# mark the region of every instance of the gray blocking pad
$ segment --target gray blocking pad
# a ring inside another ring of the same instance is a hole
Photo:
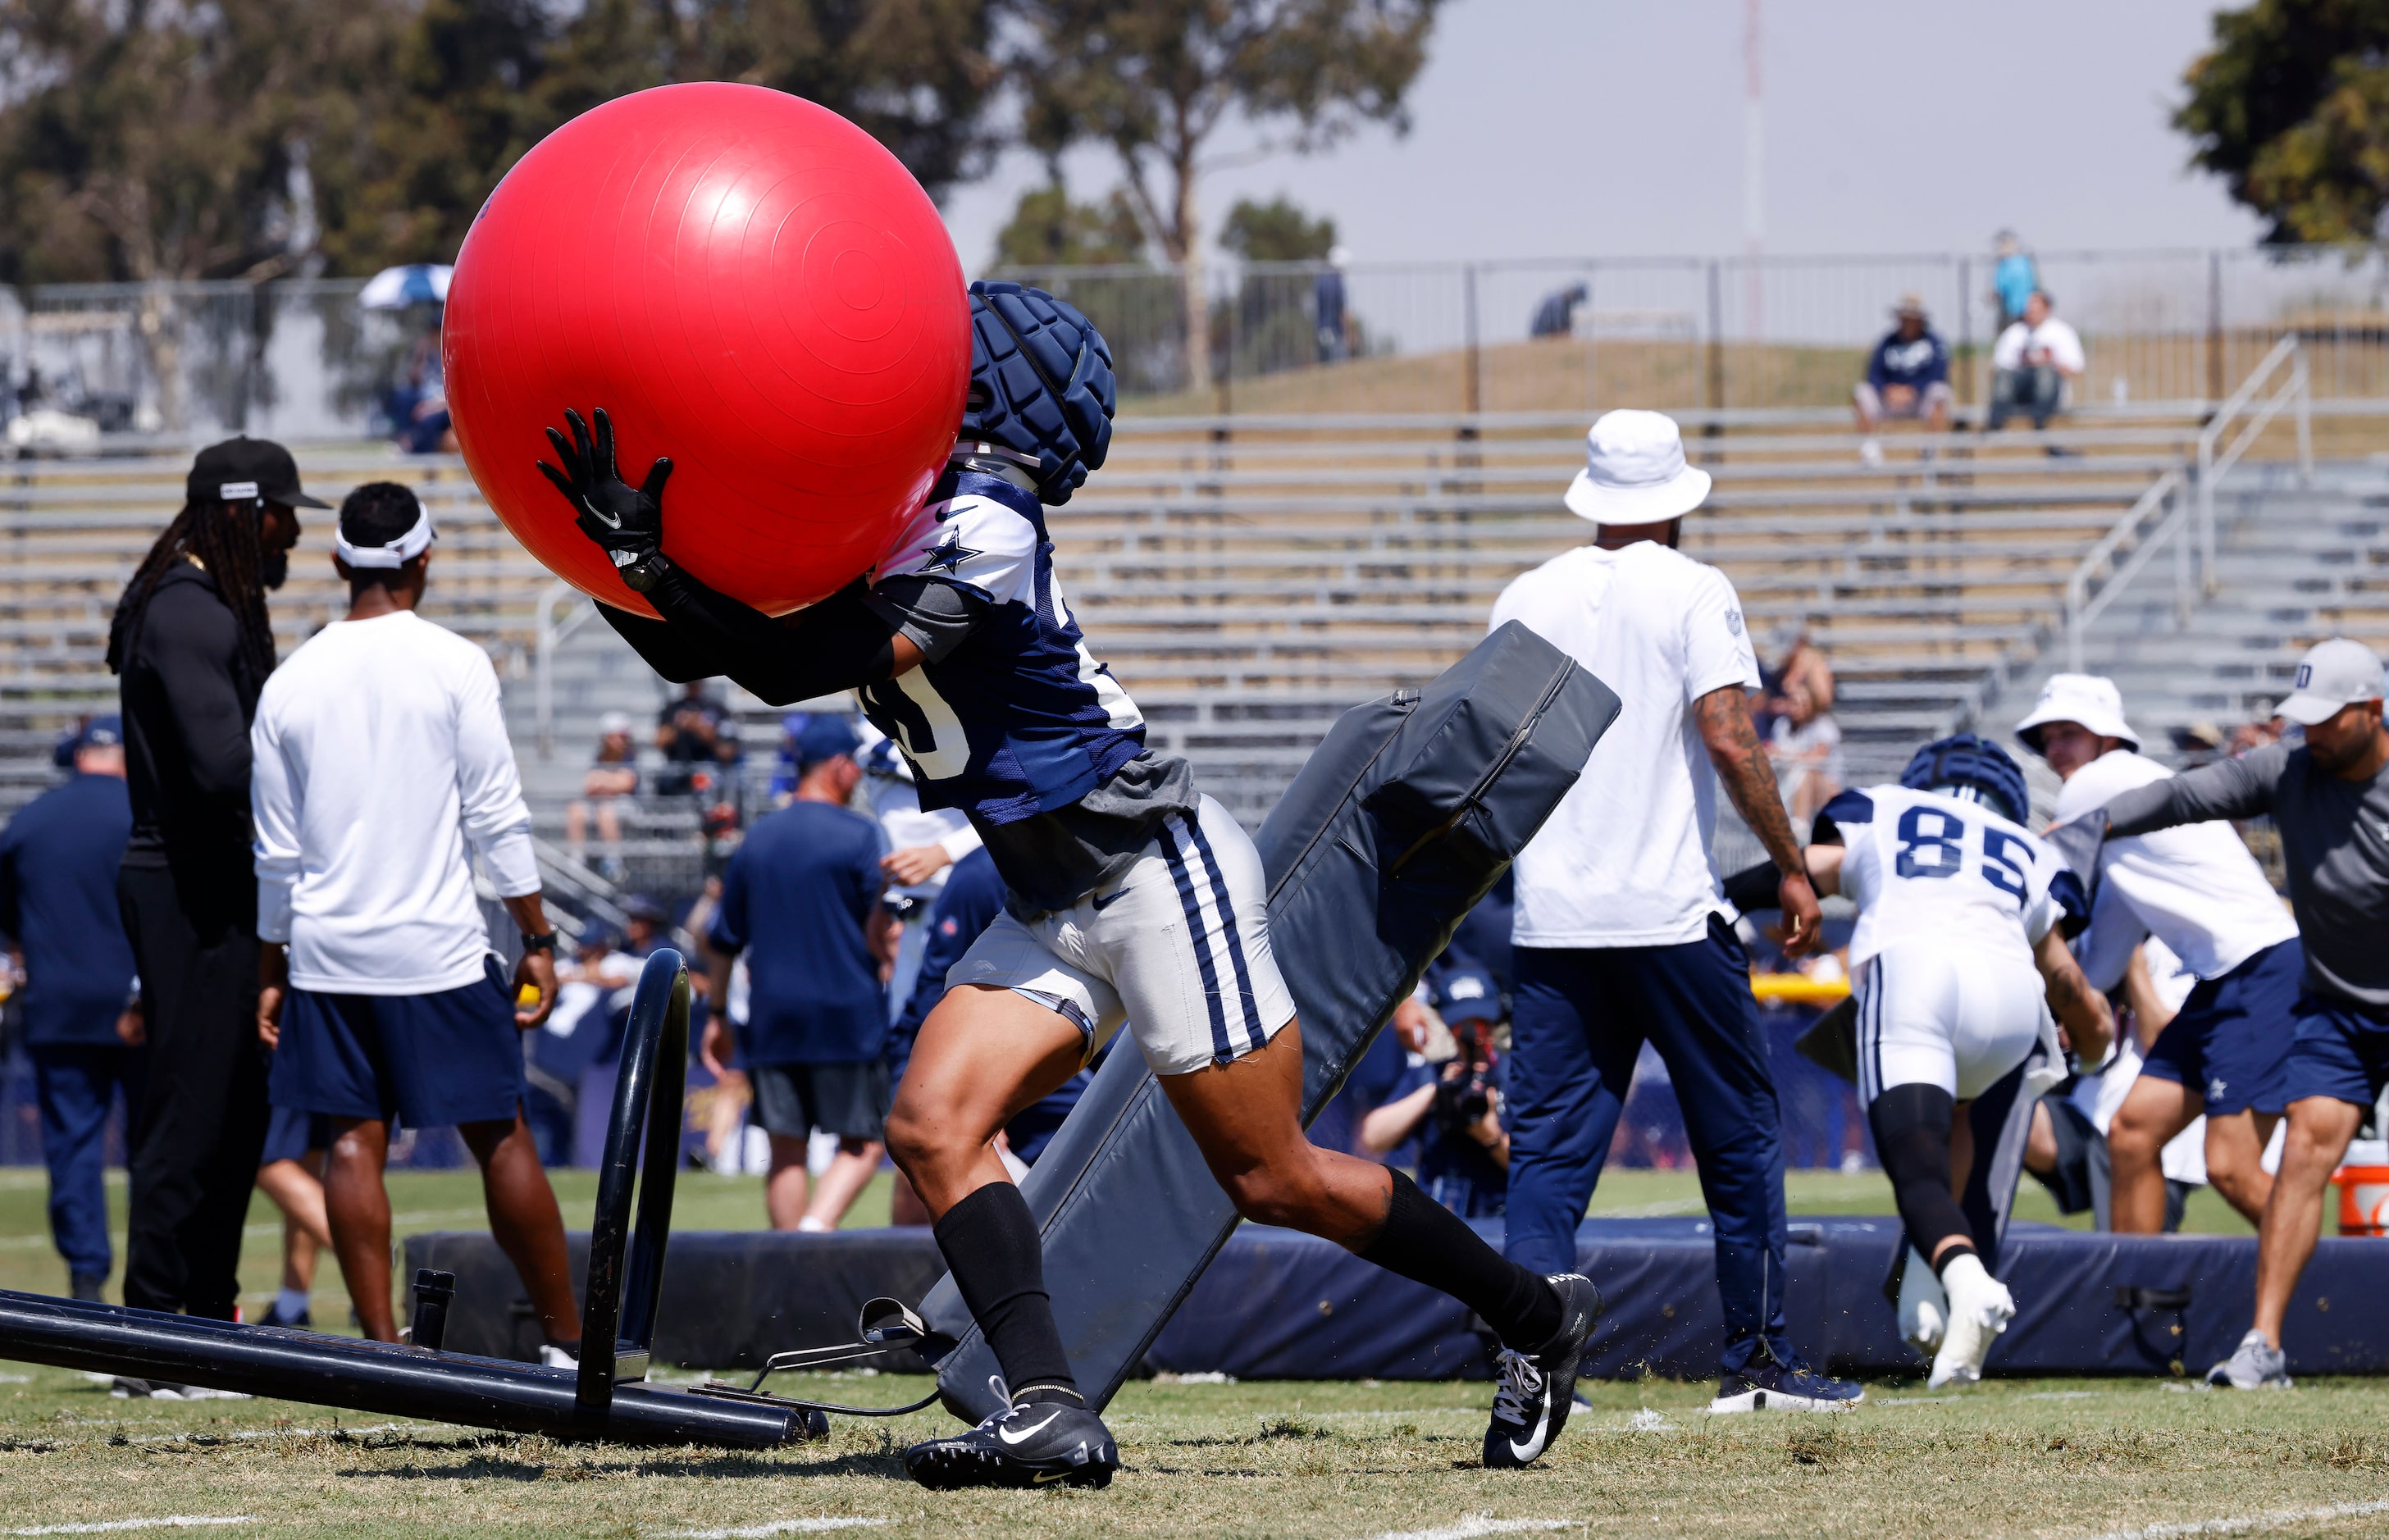
[[[1269,884],[1272,945],[1297,1006],[1306,1052],[1303,1121],[1315,1119],[1465,914],[1488,890],[1571,788],[1620,706],[1613,692],[1533,630],[1509,622],[1426,687],[1356,706],[1340,718],[1257,836]],[[1239,1221],[1140,1055],[1113,1052],[1021,1187],[1043,1235],[1046,1281],[1077,1379],[1098,1409],[1133,1371]],[[931,1290],[920,1311],[932,1330],[958,1343],[939,1362],[939,1388],[950,1410],[976,1421],[999,1406],[989,1381],[1000,1370],[948,1277]]]

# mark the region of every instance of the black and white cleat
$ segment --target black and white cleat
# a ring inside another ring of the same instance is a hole
[[[1603,1305],[1599,1290],[1581,1275],[1563,1274],[1548,1278],[1563,1300],[1563,1323],[1557,1334],[1539,1350],[1530,1354],[1505,1349],[1499,1355],[1499,1383],[1483,1448],[1483,1464],[1488,1468],[1521,1468],[1533,1462],[1558,1439],[1575,1405],[1574,1388],[1582,1352]]]
[[[906,1472],[925,1487],[939,1490],[974,1487],[1031,1488],[1056,1485],[1106,1487],[1119,1464],[1118,1446],[1098,1415],[1079,1405],[1051,1402],[1012,1403],[965,1432],[915,1444],[903,1456]]]

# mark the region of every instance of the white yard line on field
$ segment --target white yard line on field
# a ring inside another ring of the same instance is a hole
[[[113,1533],[157,1528],[190,1528],[242,1525],[261,1521],[256,1515],[180,1516],[70,1523],[0,1530],[0,1535],[27,1536]]]
[[[1581,1521],[1553,1520],[1498,1520],[1482,1514],[1466,1516],[1450,1527],[1412,1532],[1387,1532],[1371,1536],[1368,1540],[1475,1540],[1478,1537],[1504,1534],[1552,1531],[1583,1527]]]
[[[2200,1521],[2164,1523],[2110,1532],[2089,1540],[2177,1540],[2191,1536],[2240,1534],[2358,1516],[2389,1513],[2389,1500],[2344,1503],[2300,1509],[2283,1509],[2256,1514]]]
[[[765,1540],[779,1535],[819,1533],[883,1526],[890,1521],[875,1517],[820,1517],[776,1521],[751,1526],[660,1532],[654,1540]]]

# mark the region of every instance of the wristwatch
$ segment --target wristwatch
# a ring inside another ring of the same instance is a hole
[[[618,566],[618,574],[630,589],[643,594],[651,591],[669,568],[670,564],[658,547]]]
[[[552,929],[537,935],[525,935],[520,937],[525,954],[543,951],[553,954],[557,948],[558,933]]]

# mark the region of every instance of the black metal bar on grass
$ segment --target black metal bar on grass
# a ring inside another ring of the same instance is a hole
[[[633,999],[596,1207],[583,1312],[584,1351],[578,1371],[387,1343],[0,1291],[0,1357],[122,1377],[568,1439],[767,1448],[826,1434],[826,1418],[811,1406],[776,1397],[645,1384],[654,1333],[678,1155],[689,1012],[689,979],[681,955],[666,948],[647,959]],[[634,1171],[643,1139],[647,1149],[638,1182],[636,1229],[630,1228]]]

